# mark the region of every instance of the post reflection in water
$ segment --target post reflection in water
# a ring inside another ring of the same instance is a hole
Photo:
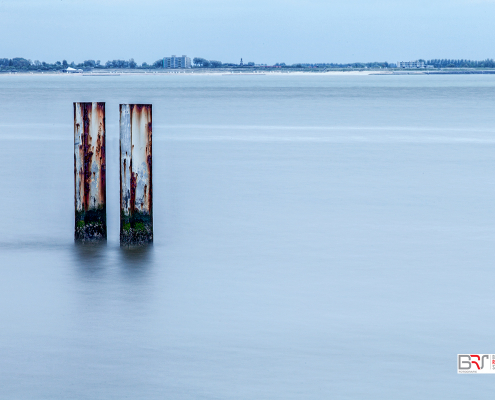
[[[107,272],[116,268],[127,277],[132,278],[144,277],[151,267],[154,261],[154,252],[153,245],[147,245],[131,247],[123,247],[107,244],[106,242],[85,244],[75,242],[72,251],[72,257],[78,272],[86,277],[95,277],[97,274]]]
[[[81,315],[87,315],[98,320],[100,324],[108,324],[112,326],[107,333],[114,338],[114,326],[118,325],[121,331],[129,329],[128,320],[136,321],[141,318],[141,314],[147,310],[154,296],[156,270],[153,265],[153,246],[148,246],[132,248],[121,248],[118,243],[110,243],[106,244],[86,245],[74,245],[72,255],[74,269],[67,271],[70,277],[73,294],[73,300],[78,304],[76,316],[77,326],[81,324]]]
[[[84,274],[92,275],[95,273],[104,269],[107,262],[107,255],[109,247],[105,241],[97,242],[86,244],[78,242],[74,242],[73,251],[74,265],[78,266],[78,270]]]
[[[144,276],[151,267],[154,259],[154,249],[152,244],[144,244],[146,245],[131,247],[121,247],[118,249],[119,257],[119,264],[121,265],[123,273],[130,277],[140,276]]]

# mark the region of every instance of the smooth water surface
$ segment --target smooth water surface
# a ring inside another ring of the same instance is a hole
[[[388,398],[393,399],[462,398],[492,395],[492,377],[456,375],[457,353],[495,353],[495,297],[490,289],[495,279],[495,76],[180,76],[5,76],[0,76],[0,165],[2,185],[0,204],[0,399],[329,399]],[[119,248],[118,104],[125,103],[153,103],[154,246],[132,251]],[[106,101],[107,175],[108,244],[100,247],[76,246],[73,241],[73,101]]]

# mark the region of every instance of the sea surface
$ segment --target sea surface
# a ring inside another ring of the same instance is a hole
[[[462,399],[494,396],[495,376],[457,375],[457,353],[495,353],[495,76],[300,76],[296,75],[220,76],[174,74],[112,77],[0,75],[0,399]],[[118,109],[119,103],[153,103],[154,245],[130,251],[119,247],[119,152]],[[73,105],[75,101],[106,101],[108,243],[104,246],[75,246],[73,239],[74,220]]]

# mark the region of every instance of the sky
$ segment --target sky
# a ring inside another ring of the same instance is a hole
[[[303,0],[134,0],[0,0],[0,58],[22,57],[33,60],[52,62],[64,59],[78,63],[90,59],[103,61],[134,58],[137,63],[152,62],[172,54],[238,63],[242,57],[244,62],[273,64],[279,62],[291,63],[398,61],[410,61],[422,58],[480,59],[495,58],[495,30],[493,24],[495,13],[495,0],[347,0],[343,1]]]

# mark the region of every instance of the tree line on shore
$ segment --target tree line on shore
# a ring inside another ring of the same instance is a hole
[[[477,61],[461,59],[460,60],[442,59],[434,59],[426,61],[426,65],[431,65],[437,68],[495,68],[495,61],[492,59],[488,59],[481,61]]]
[[[163,68],[163,59],[160,59],[151,64],[144,62],[139,66],[132,58],[128,60],[110,60],[103,64],[98,60],[87,60],[77,64],[74,62],[69,63],[65,60],[53,63],[41,62],[37,60],[33,61],[23,58],[18,57],[13,59],[4,58],[0,58],[0,71],[54,71],[67,69],[69,67],[79,69],[156,69]],[[348,63],[344,64],[340,63],[300,63],[289,65],[282,63],[277,63],[271,66],[263,65],[257,65],[257,67],[284,68],[294,68],[298,69],[303,68],[328,68],[332,69],[337,68],[353,68],[360,69],[365,68],[374,69],[395,67],[395,64],[391,64],[386,62],[371,62],[369,63]],[[419,60],[436,68],[495,68],[495,62],[492,58],[481,61],[466,60],[464,59],[457,60],[449,59],[433,59],[431,60]],[[242,65],[227,63],[223,63],[219,61],[195,57],[193,63],[193,68],[212,68],[255,67],[254,61]]]
[[[163,68],[163,59],[160,59],[151,64],[144,62],[139,66],[132,58],[128,60],[110,60],[103,64],[100,60],[86,60],[82,63],[68,62],[65,60],[53,63],[41,62],[38,60],[32,61],[29,59],[19,57],[11,59],[5,58],[0,58],[0,70],[53,71],[66,69],[69,67],[76,69],[154,69]],[[197,68],[214,68],[239,66],[235,64],[225,64],[219,61],[213,60],[207,60],[203,58],[194,58],[193,66]]]
[[[60,61],[53,63],[41,62],[37,60],[33,61],[23,58],[18,57],[13,59],[4,58],[0,58],[0,70],[52,71],[67,69],[69,67],[77,69],[109,69],[113,68],[138,69],[163,68],[163,59],[159,59],[152,64],[148,64],[144,62],[139,66],[132,58],[128,60],[110,60],[103,64],[98,60],[85,60],[84,62],[76,64],[75,62],[68,63],[66,60]]]

